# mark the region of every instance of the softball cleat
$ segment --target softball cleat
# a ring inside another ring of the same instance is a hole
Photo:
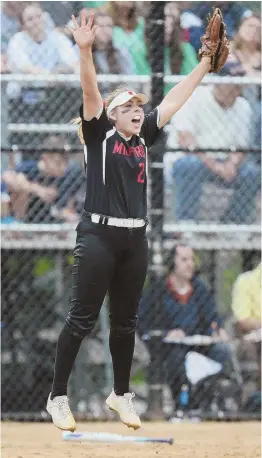
[[[61,430],[74,432],[76,428],[76,423],[73,415],[70,409],[69,404],[68,397],[64,395],[65,396],[57,396],[51,401],[51,392],[48,399],[46,408],[47,412],[51,415],[54,425]]]
[[[113,390],[107,399],[106,398],[106,403],[109,408],[114,411],[118,413],[121,421],[126,425],[136,430],[141,427],[141,422],[139,417],[135,410],[132,400],[135,395],[134,393],[126,393],[122,396],[117,396]]]

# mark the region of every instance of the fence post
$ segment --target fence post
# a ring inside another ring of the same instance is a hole
[[[151,224],[150,241],[149,277],[152,305],[154,308],[155,323],[150,323],[151,327],[160,328],[156,320],[159,315],[158,310],[162,307],[163,271],[163,264],[159,255],[159,250],[162,254],[163,213],[164,209],[163,202],[163,168],[154,167],[154,163],[159,162],[163,162],[163,151],[159,151],[159,148],[155,147],[150,151],[149,158],[151,169],[150,224]],[[164,15],[165,1],[161,2],[151,2],[149,24],[150,57],[150,62],[152,71],[151,88],[151,102],[153,108],[157,107],[163,99],[164,91]],[[156,337],[153,332],[150,340],[151,354],[150,369],[148,372],[148,404],[149,406],[147,414],[150,418],[159,418],[163,416],[163,405],[162,407],[163,394],[162,390],[163,384],[163,374],[161,368],[161,355],[159,349],[160,337]]]

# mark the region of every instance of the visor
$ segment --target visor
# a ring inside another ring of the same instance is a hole
[[[148,103],[148,97],[145,95],[141,93],[136,93],[133,91],[125,91],[116,96],[112,101],[107,108],[106,112],[108,117],[109,117],[110,112],[116,107],[122,105],[130,100],[135,97],[144,105],[144,104]]]

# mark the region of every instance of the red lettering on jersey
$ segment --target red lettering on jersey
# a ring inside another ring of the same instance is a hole
[[[118,140],[116,140],[114,145],[113,154],[121,154],[125,156],[130,156],[134,155],[139,158],[141,157],[145,157],[145,152],[144,147],[143,145],[139,145],[135,147],[131,147],[131,146],[127,148],[126,147],[121,141],[119,144]]]
[[[129,156],[127,148],[123,145],[123,153],[122,154],[126,156]]]
[[[145,146],[141,145],[140,146],[141,157],[145,157],[146,156],[144,147]]]
[[[140,157],[140,150],[139,146],[135,146],[137,147],[134,147],[134,154],[136,157]]]
[[[113,155],[114,153],[121,154],[122,154],[122,150],[124,145],[122,144],[124,143],[120,143],[119,145],[118,140],[116,140],[113,151]]]
[[[138,145],[138,146],[134,148],[134,153],[136,157],[145,157],[145,151],[143,145]]]

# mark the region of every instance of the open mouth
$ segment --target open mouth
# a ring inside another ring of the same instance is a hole
[[[141,116],[140,115],[136,115],[132,120],[132,122],[134,125],[139,126],[141,120]]]

